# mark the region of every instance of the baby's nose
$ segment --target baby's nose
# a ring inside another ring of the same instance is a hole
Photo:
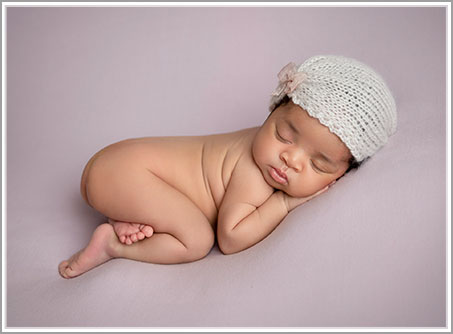
[[[282,156],[283,159],[285,163],[288,168],[291,168],[297,171],[301,171],[302,169],[302,165],[303,155],[298,153],[294,153],[285,152]]]

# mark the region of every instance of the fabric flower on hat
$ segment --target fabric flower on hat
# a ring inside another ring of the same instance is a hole
[[[285,95],[293,92],[302,81],[306,79],[307,75],[303,72],[298,72],[296,63],[290,62],[278,73],[279,83],[278,87],[274,91],[271,96],[277,96],[279,100]]]

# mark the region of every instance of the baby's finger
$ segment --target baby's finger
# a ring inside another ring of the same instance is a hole
[[[326,191],[336,183],[336,180],[332,182],[328,185],[319,191],[317,194],[320,194]]]
[[[327,185],[327,186],[317,192],[310,197],[311,198],[313,198],[323,193],[329,189],[330,185]]]
[[[324,192],[328,189],[328,186],[326,186],[326,187],[322,189],[308,197],[305,198],[304,201],[308,201],[318,196]]]
[[[321,194],[322,193],[329,189],[329,185],[325,187],[316,193],[315,195]]]

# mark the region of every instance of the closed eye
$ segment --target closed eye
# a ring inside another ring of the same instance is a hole
[[[275,130],[275,132],[277,139],[285,143],[290,144],[292,143],[288,140],[282,137],[278,131],[277,127]]]
[[[322,173],[329,173],[321,169],[315,165],[314,166],[313,162],[311,162],[312,167],[316,170]]]
[[[313,168],[314,169],[320,172],[324,172],[323,173],[325,172],[323,171],[311,162],[311,164]]]

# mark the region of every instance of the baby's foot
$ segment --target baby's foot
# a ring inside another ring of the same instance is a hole
[[[142,240],[146,237],[152,237],[154,230],[150,225],[135,223],[126,222],[118,221],[112,219],[108,219],[109,222],[113,227],[121,243],[129,245],[140,240]]]
[[[111,225],[107,224],[102,224],[97,227],[87,247],[78,252],[67,260],[60,263],[59,266],[59,273],[65,278],[72,278],[81,274],[115,257],[114,246],[115,243],[119,244],[113,229]]]

